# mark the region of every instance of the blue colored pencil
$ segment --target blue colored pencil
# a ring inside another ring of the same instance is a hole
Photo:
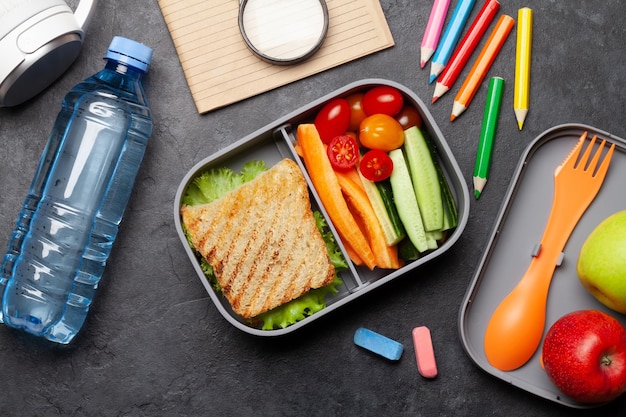
[[[448,25],[433,56],[431,64],[430,79],[429,81],[431,84],[444,69],[454,50],[475,3],[475,0],[459,0]]]

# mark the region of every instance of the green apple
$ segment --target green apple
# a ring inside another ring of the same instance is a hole
[[[582,284],[593,296],[606,306],[618,312],[626,314],[626,209],[613,214],[602,221],[590,234],[586,239],[580,251],[577,266],[577,273]]]

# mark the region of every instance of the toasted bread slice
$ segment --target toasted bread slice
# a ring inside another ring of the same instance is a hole
[[[322,237],[316,226],[310,204],[307,184],[297,164],[292,160],[284,159],[272,168],[219,199],[207,204],[195,206],[185,206],[181,208],[182,220],[194,246],[213,268],[215,275],[224,295],[236,313],[245,318],[254,317],[300,296],[311,289],[325,286],[333,281],[335,272]]]

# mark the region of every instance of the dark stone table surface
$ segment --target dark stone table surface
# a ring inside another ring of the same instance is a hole
[[[196,162],[300,107],[351,82],[365,78],[385,78],[406,85],[424,100],[432,113],[461,168],[469,189],[488,80],[484,81],[469,110],[453,123],[449,121],[453,92],[431,105],[432,85],[428,83],[428,69],[419,69],[419,46],[433,1],[380,0],[396,46],[201,116],[196,111],[177,56],[156,1],[107,0],[99,4],[79,58],[61,78],[37,97],[18,107],[0,109],[0,236],[7,241],[64,94],[75,84],[102,68],[102,57],[113,35],[123,35],[154,47],[154,61],[145,85],[156,125],[126,215],[85,329],[69,349],[53,348],[6,327],[0,327],[0,366],[2,370],[0,413],[5,416],[527,416],[625,415],[626,396],[595,411],[572,409],[538,397],[486,374],[469,359],[459,339],[458,311],[486,246],[518,161],[528,144],[545,130],[563,123],[584,123],[626,138],[626,100],[621,88],[626,86],[626,3],[620,0],[594,2],[582,0],[504,1],[500,12],[516,17],[518,8],[528,6],[535,10],[530,111],[522,132],[517,127],[512,109],[515,48],[515,31],[508,39],[489,73],[511,81],[506,87],[490,178],[480,200],[471,199],[469,221],[458,243],[442,257],[285,338],[259,338],[242,333],[221,317],[195,274],[176,233],[173,220],[173,199],[181,178]],[[403,343],[407,349],[399,363],[391,363],[361,350],[351,342],[356,328],[372,328]],[[421,324],[431,328],[439,367],[439,377],[428,381],[417,373],[410,331]]]

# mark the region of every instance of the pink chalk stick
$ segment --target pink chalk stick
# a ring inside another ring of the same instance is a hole
[[[430,330],[424,326],[413,328],[412,333],[418,370],[421,375],[426,378],[434,378],[438,375]]]

